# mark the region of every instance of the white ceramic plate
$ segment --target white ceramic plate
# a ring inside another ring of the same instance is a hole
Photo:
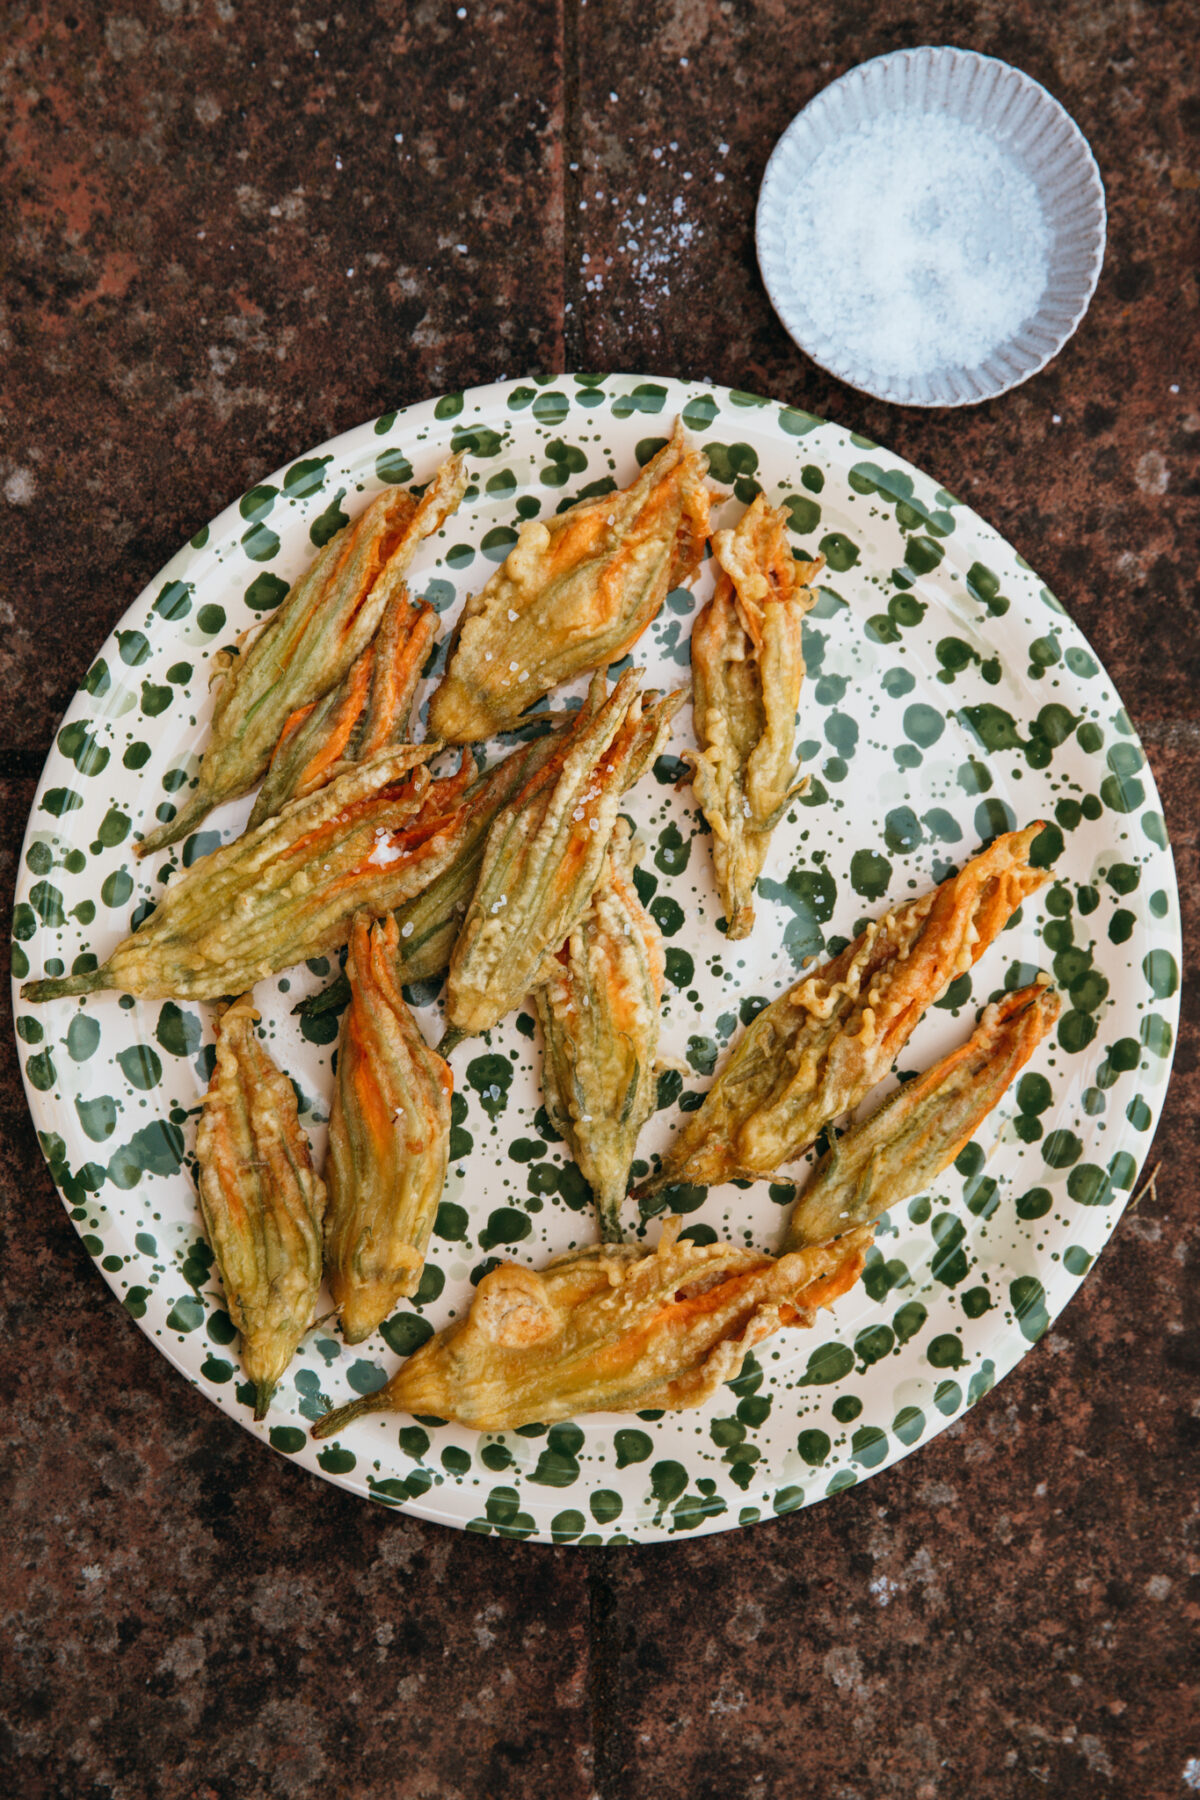
[[[322,536],[387,482],[425,480],[451,445],[468,448],[475,493],[418,559],[411,582],[446,618],[507,551],[516,517],[550,512],[600,481],[627,482],[681,411],[731,498],[718,522],[730,521],[759,485],[790,513],[796,549],[828,557],[821,600],[805,626],[809,667],[799,727],[813,789],[778,831],[753,937],[734,947],[720,933],[707,841],[669,760],[629,800],[648,848],[643,870],[671,951],[662,1048],[694,1072],[666,1075],[642,1151],[661,1150],[747,1012],[791,984],[800,958],[825,952],[894,899],[925,888],[1002,827],[1043,817],[1057,877],[922,1024],[903,1060],[918,1070],[967,1034],[990,993],[1050,969],[1066,997],[1059,1031],[937,1189],[883,1220],[867,1278],[811,1331],[781,1332],[707,1408],[659,1418],[593,1415],[571,1425],[490,1435],[378,1414],[318,1447],[307,1427],[328,1405],[381,1385],[397,1358],[470,1302],[472,1273],[497,1254],[537,1263],[594,1233],[581,1181],[539,1119],[538,1049],[525,1013],[454,1053],[458,1118],[451,1171],[421,1295],[368,1344],[348,1351],[330,1326],[310,1333],[261,1426],[243,1397],[233,1335],[200,1228],[189,1160],[212,1036],[207,1009],[108,996],[15,1009],[30,1103],[55,1181],[105,1279],[158,1348],[211,1400],[276,1449],[362,1496],[472,1530],[577,1542],[628,1542],[747,1524],[839,1492],[929,1440],[1019,1361],[1090,1269],[1131,1193],[1165,1093],[1176,1021],[1180,941],[1174,873],[1152,778],[1111,682],[1076,628],[1016,552],[932,479],[837,426],[750,394],[615,375],[503,384],[420,404],[351,431],[260,484],[194,538],[143,593],[102,648],[56,739],[30,818],[17,894],[13,974],[52,972],[113,948],[177,858],[135,865],[130,844],[194,769],[205,737],[211,657],[284,592]],[[298,1084],[318,1154],[330,1091],[329,1046],[303,1037],[291,1007],[323,977],[303,968],[255,990],[274,1053]],[[685,1226],[773,1247],[786,1215],[783,1188],[712,1189]],[[694,594],[675,592],[636,651],[658,687],[686,678],[691,614],[709,587],[705,573]],[[215,813],[182,861],[239,830],[248,802]],[[676,748],[691,737],[687,710],[677,719]],[[435,1001],[419,1017],[437,1036]]]
[[[771,156],[761,186],[755,226],[758,260],[768,294],[788,332],[806,354],[841,381],[893,403],[917,406],[953,406],[979,403],[1022,383],[1043,368],[1073,335],[1088,308],[1102,267],[1107,236],[1104,186],[1087,140],[1059,102],[1035,80],[1002,60],[955,48],[927,46],[893,52],[859,65],[821,91],[784,131]],[[974,366],[948,363],[930,374],[914,378],[867,362],[848,342],[820,326],[810,301],[824,269],[845,253],[836,240],[807,246],[802,271],[795,261],[796,231],[791,215],[821,152],[869,121],[895,121],[908,118],[914,138],[928,120],[953,120],[978,132],[981,145],[995,147],[1032,181],[1048,235],[1047,281],[1039,303],[1013,334]]]

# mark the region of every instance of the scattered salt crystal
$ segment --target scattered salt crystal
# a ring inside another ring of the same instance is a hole
[[[514,660],[515,661],[510,661],[509,668],[511,672],[516,672],[519,668],[519,662]]]
[[[400,934],[402,938],[406,938],[411,935],[414,929],[413,921],[407,920],[401,928]]]
[[[974,368],[1018,332],[1036,310],[1047,284],[1049,238],[1035,183],[999,144],[962,119],[911,113],[896,113],[864,122],[817,153],[790,212],[792,274],[815,329],[817,351],[835,348],[880,376],[912,380],[955,366]]]
[[[380,868],[384,868],[401,859],[404,853],[401,848],[384,839],[377,842],[366,860],[370,864]]]
[[[517,610],[509,608],[507,615],[509,622],[515,622],[519,616]]]

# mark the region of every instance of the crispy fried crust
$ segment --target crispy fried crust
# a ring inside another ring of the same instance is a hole
[[[421,540],[436,531],[457,506],[467,485],[462,456],[452,457],[440,468],[419,502],[403,488],[386,489],[351,523],[333,536],[246,651],[230,660],[214,706],[210,735],[197,783],[172,820],[152,831],[135,848],[139,857],[184,838],[218,803],[249,792],[265,773],[281,733],[294,714],[336,688],[375,633],[388,602],[398,590]]]
[[[670,440],[625,491],[584,500],[547,520],[522,525],[516,546],[485,588],[466,602],[444,680],[430,702],[430,732],[448,742],[478,741],[515,724],[528,706],[562,682],[620,659],[634,644],[662,606],[669,589],[694,579],[707,535],[709,498],[704,482],[707,458],[689,448],[678,423]]]
[[[361,907],[381,915],[417,893],[451,865],[471,829],[473,805],[465,796],[474,768],[467,756],[456,775],[432,781],[424,764],[438,746],[401,746],[347,771],[310,796],[286,805],[280,815],[195,863],[168,886],[153,914],[95,971],[27,985],[27,998],[38,1000],[114,987],[145,997],[211,998],[245,989],[259,979],[345,944],[353,916]]]
[[[368,1338],[401,1298],[416,1292],[436,1210],[441,1196],[447,1164],[453,1079],[449,1066],[427,1045],[401,994],[397,978],[399,937],[395,916],[374,923],[361,912],[352,925],[346,969],[352,998],[342,1020],[326,1170],[328,1201],[324,1224],[326,1270],[348,1344]]]
[[[804,673],[801,621],[816,599],[809,585],[824,564],[796,562],[791,553],[784,516],[758,495],[733,530],[718,531],[711,542],[718,573],[714,595],[695,620],[691,642],[697,751],[683,753],[692,768],[694,791],[712,831],[712,853],[730,939],[748,936],[753,924],[752,892],[766,862],[772,830],[801,786],[795,748],[795,723]]]
[[[469,1313],[422,1346],[380,1391],[326,1416],[313,1432],[328,1437],[366,1411],[394,1410],[453,1419],[478,1430],[510,1429],[530,1422],[551,1422],[597,1411],[676,1410],[700,1406],[740,1369],[745,1353],[783,1326],[811,1326],[815,1307],[828,1306],[859,1278],[872,1234],[868,1228],[831,1245],[776,1259],[726,1244],[700,1245],[678,1241],[679,1219],[669,1220],[657,1250],[605,1244],[570,1253],[540,1272],[505,1264],[482,1279]]]
[[[621,796],[651,763],[665,741],[680,695],[670,695],[646,706],[638,689],[639,671],[628,670],[606,700],[604,676],[597,676],[574,730],[492,825],[475,891],[451,960],[447,982],[447,1019],[452,1041],[487,1030],[553,973],[554,958],[588,905],[615,825]]]
[[[256,1391],[255,1418],[265,1417],[271,1396],[312,1320],[321,1278],[321,1224],[326,1189],[314,1171],[307,1137],[300,1125],[293,1085],[273,1062],[257,1032],[258,1015],[248,994],[228,1007],[218,1022],[215,1069],[205,1099],[196,1141],[199,1198],[206,1231],[225,1290],[226,1307],[241,1336],[241,1365]]]
[[[424,663],[437,633],[437,614],[425,601],[412,606],[403,585],[387,604],[377,632],[337,687],[320,700],[297,710],[286,722],[248,821],[251,829],[274,815],[290,800],[306,796],[353,763],[360,763],[404,741],[411,707]]]
[[[757,1016],[735,1048],[699,1110],[688,1119],[674,1138],[659,1174],[638,1192],[651,1193],[675,1181],[710,1185],[733,1178],[763,1178],[808,1147],[826,1122],[855,1107],[887,1072],[925,1011],[986,950],[1020,903],[1044,884],[1049,874],[1029,863],[1029,851],[1042,825],[1003,835],[936,890],[892,909],[871,925],[837,958],[799,982]]]
[[[820,1163],[795,1205],[784,1240],[784,1252],[814,1246],[871,1221],[915,1193],[929,1187],[970,1140],[1058,1018],[1062,1002],[1052,987],[1038,982],[986,1008],[972,1036],[918,1078],[901,1086],[865,1121],[851,1128]]]
[[[627,822],[619,819],[590,904],[556,959],[550,978],[532,997],[543,1035],[543,1090],[548,1116],[566,1141],[595,1198],[604,1239],[620,1241],[620,1214],[638,1134],[656,1102],[656,1061],[664,976],[664,952],[659,928],[641,904],[633,883],[634,844]]]

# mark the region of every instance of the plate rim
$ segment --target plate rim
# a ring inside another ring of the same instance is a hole
[[[666,384],[669,397],[673,388],[680,412],[686,403],[708,393],[722,402],[721,417],[741,409],[777,408],[808,419],[804,434],[817,427],[835,431],[866,453],[879,450],[894,464],[928,482],[938,480],[892,450],[835,421],[822,418],[784,400],[730,388],[701,379],[615,371],[583,377],[573,372],[516,377],[432,396],[367,419],[309,449],[303,449],[252,485],[282,484],[284,474],[300,460],[336,454],[338,447],[370,441],[368,436],[390,437],[395,422],[404,418],[416,432],[428,424],[445,425],[449,435],[454,421],[470,407],[480,410],[527,384],[541,391],[559,383],[579,388],[602,382],[608,394],[627,393],[647,384]],[[91,658],[93,663],[121,629],[144,623],[145,610],[165,582],[179,577],[193,556],[202,554],[208,541],[243,518],[239,495],[165,562],[117,619]],[[815,1494],[795,1508],[760,1511],[757,1519],[740,1519],[731,1509],[682,1533],[640,1517],[626,1521],[633,1535],[625,1536],[620,1530],[598,1542],[633,1547],[669,1541],[681,1535],[699,1537],[722,1531],[739,1530],[836,1497],[836,1493]],[[1146,1145],[1152,1145],[1169,1088],[1178,1036],[1178,1020],[1184,963],[1177,877],[1169,832],[1165,834],[1163,871],[1173,903],[1171,947],[1179,973],[1179,983],[1173,996],[1156,1002],[1168,1015],[1173,1028],[1171,1047],[1162,1061],[1163,1079],[1155,1088],[1153,1126]],[[440,1508],[435,1487],[399,1504],[369,1491],[361,1478],[356,1480],[309,1460],[303,1463],[305,1470],[363,1499],[443,1525],[468,1530],[467,1516]],[[270,1443],[268,1422],[256,1423],[244,1414],[246,1409],[227,1402],[225,1388],[212,1391],[199,1382],[171,1342],[154,1334],[141,1318],[132,1318],[153,1346],[202,1396],[285,1460],[296,1461],[295,1455]],[[36,785],[18,861],[15,889],[18,898],[30,875],[25,856],[34,837],[35,816],[52,767],[61,756],[57,740],[63,725],[84,709],[94,718],[94,699],[82,685],[77,688],[58,723]],[[910,1445],[889,1438],[889,1454],[878,1465],[863,1469],[856,1485],[907,1458],[962,1417],[985,1397],[986,1389],[975,1400],[965,1397],[960,1407]],[[969,503],[955,499],[955,529],[964,524],[1035,574],[1016,548]],[[1133,1196],[1133,1188],[1111,1203],[1111,1222],[1091,1263],[1056,1310],[1049,1312],[1049,1324],[1054,1325],[1096,1266]],[[47,1097],[32,1086],[22,1055],[23,1043],[16,1037],[19,1064],[34,1128],[50,1125]],[[549,1524],[529,1532],[499,1529],[497,1535],[518,1537],[523,1541],[596,1547],[578,1540],[552,1536]],[[1102,659],[1093,651],[1085,633],[1065,607],[1062,614],[1093,656],[1098,669],[1108,677],[1114,704],[1121,706],[1120,694]],[[1012,1362],[996,1372],[995,1384],[1016,1369],[1036,1346],[1029,1341]],[[111,1275],[93,1259],[98,1272],[126,1312],[115,1272]],[[439,418],[436,408],[450,397],[462,402],[454,414]],[[1159,799],[1157,783],[1148,756],[1144,764],[1151,786],[1148,804]],[[14,1037],[21,979],[13,975]],[[69,1201],[54,1182],[61,1202],[71,1218]],[[386,434],[378,433],[378,419],[390,418]],[[70,1218],[81,1238],[86,1234],[82,1221]],[[1141,740],[1134,729],[1128,741],[1141,749]],[[205,542],[194,545],[202,530],[206,530]],[[1145,1167],[1147,1156],[1138,1157],[1139,1171]]]

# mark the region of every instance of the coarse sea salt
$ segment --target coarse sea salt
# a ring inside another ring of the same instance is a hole
[[[1048,283],[1049,237],[1036,185],[1005,148],[966,121],[943,115],[904,112],[865,121],[817,153],[791,207],[791,275],[819,336],[881,378],[917,379],[954,367],[973,369],[1015,335],[1036,310]]]

